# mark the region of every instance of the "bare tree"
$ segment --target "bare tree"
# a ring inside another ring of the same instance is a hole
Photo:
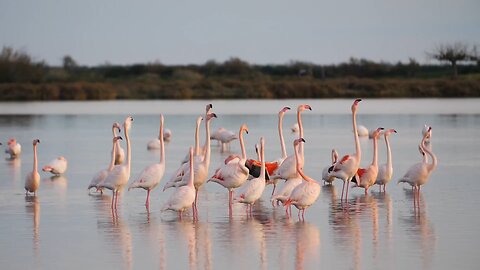
[[[458,74],[457,67],[457,62],[466,61],[470,60],[470,56],[468,48],[468,45],[460,42],[458,42],[451,44],[443,44],[439,45],[430,52],[427,52],[427,56],[436,60],[444,62],[448,62],[451,64],[453,71],[453,77],[456,78]]]

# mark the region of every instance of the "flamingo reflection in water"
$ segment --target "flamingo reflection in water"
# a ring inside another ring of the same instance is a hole
[[[39,254],[40,241],[39,234],[40,212],[40,205],[37,196],[25,196],[26,207],[26,211],[28,215],[34,214],[33,215],[33,248],[35,256],[38,256]]]

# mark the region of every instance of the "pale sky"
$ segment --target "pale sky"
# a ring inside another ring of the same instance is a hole
[[[177,0],[22,0],[0,0],[0,46],[8,46],[26,51],[37,60],[44,60],[51,65],[60,65],[63,56],[70,55],[81,65],[148,63],[158,61],[165,64],[202,64],[211,59],[221,62],[233,57],[238,57],[251,63],[264,64],[283,64],[293,60],[307,61],[318,64],[330,64],[348,61],[349,57],[364,58],[375,61],[406,62],[411,57],[422,63],[427,61],[424,52],[441,43],[463,42],[480,45],[480,0],[316,0],[311,1],[293,0],[199,0],[195,1]]]

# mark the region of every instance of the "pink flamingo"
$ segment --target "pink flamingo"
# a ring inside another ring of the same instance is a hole
[[[7,143],[7,149],[4,151],[9,154],[10,154],[10,159],[13,159],[17,157],[21,154],[21,146],[17,141],[15,138],[11,138]]]
[[[34,153],[33,158],[33,170],[27,176],[25,182],[25,186],[26,194],[27,196],[29,192],[34,194],[36,197],[36,193],[40,183],[40,176],[38,172],[37,151],[37,144],[41,142],[40,141],[39,139],[35,139],[34,141],[33,139],[33,149]]]
[[[103,189],[98,189],[98,185],[103,182],[109,173],[110,172],[111,172],[115,165],[116,147],[116,143],[118,140],[122,140],[122,137],[118,136],[117,136],[113,138],[112,143],[113,141],[111,155],[111,160],[108,168],[102,170],[97,173],[92,179],[88,187],[88,191],[89,190],[94,187],[103,194]]]
[[[61,156],[49,162],[46,166],[42,167],[42,171],[46,172],[50,172],[53,174],[58,176],[59,175],[65,173],[66,169],[67,171],[68,162],[66,158],[62,156]]]
[[[124,150],[121,145],[119,141],[117,140],[116,144],[115,153],[115,165],[122,164],[125,158],[125,154]],[[114,138],[118,136],[117,135],[116,131],[118,130],[119,133],[121,133],[121,127],[119,123],[117,122],[115,122],[112,126],[112,133]]]
[[[392,155],[389,140],[389,135],[393,133],[397,133],[397,131],[393,129],[388,130],[384,132],[384,137],[386,145],[387,153],[387,162],[384,164],[380,165],[377,178],[375,184],[379,185],[380,191],[383,184],[383,189],[384,193],[386,190],[386,186],[390,181],[393,174],[393,170]]]

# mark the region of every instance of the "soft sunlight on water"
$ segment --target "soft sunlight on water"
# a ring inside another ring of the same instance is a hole
[[[287,219],[281,207],[273,208],[269,201],[271,186],[267,187],[261,201],[254,206],[253,218],[246,217],[243,205],[235,205],[233,218],[228,216],[227,191],[215,183],[207,183],[201,191],[199,202],[199,221],[194,223],[189,215],[179,222],[175,213],[159,211],[172,191],[162,192],[159,187],[152,193],[150,214],[143,206],[146,193],[142,190],[127,191],[121,196],[118,216],[113,216],[110,207],[110,192],[103,196],[89,195],[86,188],[95,173],[108,165],[111,142],[111,125],[114,121],[123,122],[131,106],[134,118],[131,134],[132,144],[132,179],[146,166],[159,160],[159,152],[146,150],[147,142],[158,134],[158,113],[166,113],[165,126],[173,131],[173,140],[166,146],[167,168],[161,187],[177,167],[193,141],[195,117],[203,112],[206,101],[63,103],[14,103],[0,107],[0,141],[5,144],[9,137],[16,137],[24,151],[19,159],[0,161],[0,263],[4,269],[226,269],[473,269],[480,262],[476,250],[480,235],[480,219],[477,213],[480,195],[480,187],[475,184],[477,168],[480,164],[480,113],[480,99],[403,100],[364,100],[359,106],[358,123],[371,128],[377,127],[394,128],[399,132],[391,136],[395,180],[403,175],[409,166],[421,159],[417,149],[423,124],[433,126],[433,148],[439,160],[439,165],[422,191],[420,210],[414,210],[412,193],[408,187],[390,183],[385,194],[378,193],[375,186],[367,197],[360,188],[351,190],[349,209],[342,208],[339,200],[342,182],[334,182],[334,187],[324,186],[317,202],[307,210],[305,222],[298,222],[295,209],[293,219]],[[250,132],[245,137],[249,157],[254,155],[254,145],[262,135],[266,138],[266,159],[273,160],[280,156],[276,124],[278,110],[287,105],[293,108],[303,102],[311,104],[314,110],[303,114],[305,133],[305,173],[316,179],[321,180],[321,170],[329,163],[331,147],[335,147],[341,154],[353,152],[350,112],[351,100],[276,100],[272,101],[252,101],[248,114],[241,114],[241,101],[212,101],[217,118],[212,121],[212,131],[221,126],[236,131],[242,123],[247,123]],[[66,175],[55,178],[41,171],[41,183],[37,198],[25,197],[23,188],[25,176],[32,169],[32,149],[31,140],[39,137],[38,155],[40,167],[60,154],[70,160]],[[284,125],[288,153],[292,153],[292,135],[288,129],[295,122],[295,113],[291,111],[286,114]],[[213,142],[210,176],[229,153],[221,153]],[[371,141],[362,138],[363,166],[371,162]],[[379,163],[385,162],[384,142],[379,140]],[[238,140],[233,142],[231,152],[239,152]],[[325,107],[334,110],[324,114]]]

